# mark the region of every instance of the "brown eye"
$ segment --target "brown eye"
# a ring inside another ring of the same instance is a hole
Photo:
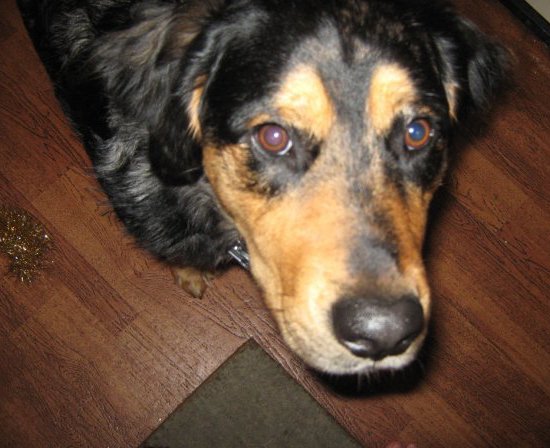
[[[292,141],[289,136],[287,131],[283,127],[273,124],[265,124],[258,128],[255,134],[256,140],[260,147],[267,152],[278,155],[282,155],[288,152],[292,146]]]
[[[413,151],[420,150],[426,147],[431,141],[434,135],[434,131],[427,119],[415,119],[407,125],[404,140],[405,146],[408,150]]]

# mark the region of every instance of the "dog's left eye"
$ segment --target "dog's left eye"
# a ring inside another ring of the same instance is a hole
[[[285,155],[292,147],[293,143],[286,129],[276,124],[264,124],[255,131],[255,139],[258,145],[266,152],[277,155]]]
[[[429,121],[423,118],[417,118],[409,123],[406,127],[404,141],[406,148],[411,151],[415,151],[423,149],[431,143],[435,133]]]

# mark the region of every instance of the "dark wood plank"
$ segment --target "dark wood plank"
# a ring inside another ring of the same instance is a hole
[[[7,33],[0,42],[2,46],[2,56],[0,60],[0,135],[2,135],[2,174],[22,191],[29,201],[40,193],[72,164],[85,167],[90,165],[74,133],[68,129],[59,105],[56,101],[52,101],[53,89],[44,69],[37,61],[37,57],[23,29],[18,12],[12,2],[1,2],[0,9],[2,28],[17,31]]]

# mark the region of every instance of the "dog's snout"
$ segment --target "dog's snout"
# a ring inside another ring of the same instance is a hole
[[[404,296],[396,300],[392,300],[376,298],[348,298],[341,300],[333,307],[332,316],[335,334],[340,343],[356,356],[379,360],[391,355],[397,355],[406,351],[411,344],[422,331],[424,324],[423,310],[418,300],[412,296]]]

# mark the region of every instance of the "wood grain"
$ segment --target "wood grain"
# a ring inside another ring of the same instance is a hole
[[[548,50],[495,0],[459,0],[458,9],[508,46],[515,57],[514,85],[501,99],[482,133],[475,123],[463,132],[453,157],[453,170],[435,202],[426,251],[435,304],[432,330],[422,361],[394,378],[326,379],[309,370],[285,347],[256,287],[246,272],[234,268],[216,279],[202,300],[191,299],[173,284],[169,271],[136,246],[113,216],[92,174],[83,148],[70,129],[52,93],[51,85],[26,35],[13,0],[0,1],[0,203],[26,208],[48,227],[56,243],[53,264],[30,286],[22,285],[5,273],[6,261],[0,259],[0,447],[135,447],[245,341],[252,337],[367,447],[377,447],[395,439],[414,442],[420,447],[550,447],[550,194],[550,58]]]

